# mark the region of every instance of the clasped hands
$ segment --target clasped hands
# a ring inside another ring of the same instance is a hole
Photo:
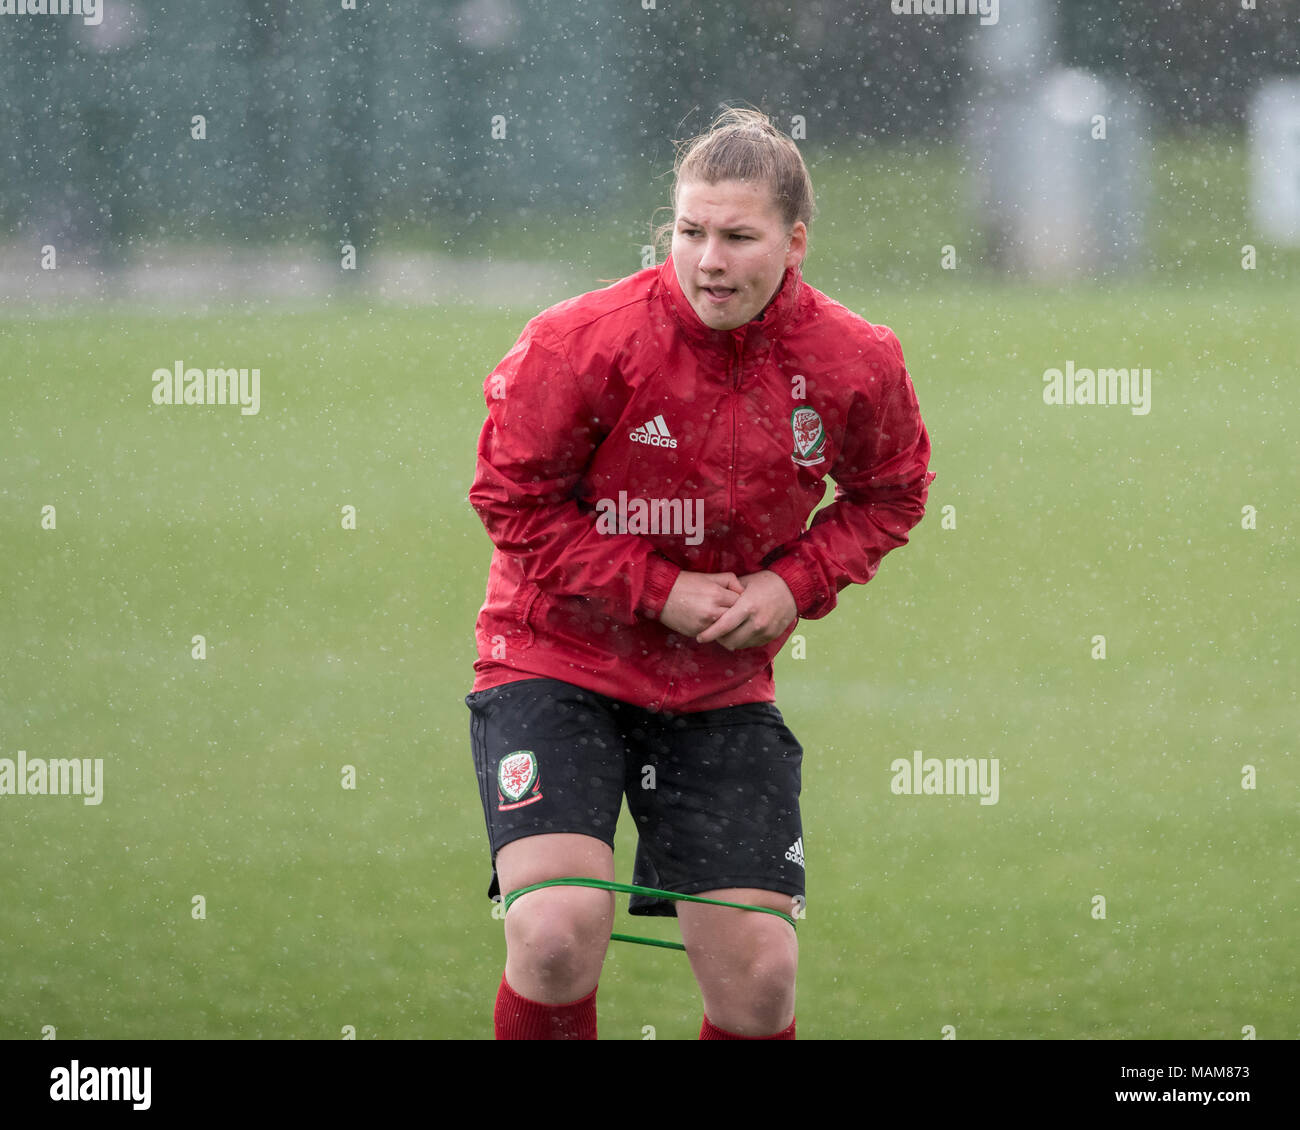
[[[717,642],[729,650],[761,646],[780,636],[797,616],[797,608],[791,591],[780,576],[767,570],[738,577],[733,573],[707,574],[683,570],[676,580],[659,616],[659,621],[675,632],[695,638],[698,643]]]

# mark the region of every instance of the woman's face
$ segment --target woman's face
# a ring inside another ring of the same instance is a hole
[[[767,186],[733,179],[711,185],[691,180],[678,185],[672,255],[680,287],[702,322],[716,330],[734,330],[757,316],[774,296],[786,270],[802,263],[806,250],[807,228],[801,220],[787,231]]]

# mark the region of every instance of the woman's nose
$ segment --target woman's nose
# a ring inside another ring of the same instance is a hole
[[[706,241],[705,248],[700,261],[700,268],[706,271],[719,269],[725,266],[725,258],[721,241],[711,238]]]

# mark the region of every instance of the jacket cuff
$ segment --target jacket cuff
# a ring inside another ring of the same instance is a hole
[[[657,619],[682,569],[659,554],[653,553],[647,558],[644,587],[637,610],[649,618]]]
[[[765,566],[767,570],[773,572],[783,580],[790,590],[796,604],[797,612],[801,618],[812,618],[808,615],[821,604],[823,595],[819,590],[817,581],[808,569],[793,555],[786,555]]]

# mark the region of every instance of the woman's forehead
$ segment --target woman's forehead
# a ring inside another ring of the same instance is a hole
[[[780,221],[769,186],[758,182],[731,180],[724,180],[712,184],[696,181],[687,181],[678,186],[676,197],[676,218],[728,229],[747,226],[752,227]]]

